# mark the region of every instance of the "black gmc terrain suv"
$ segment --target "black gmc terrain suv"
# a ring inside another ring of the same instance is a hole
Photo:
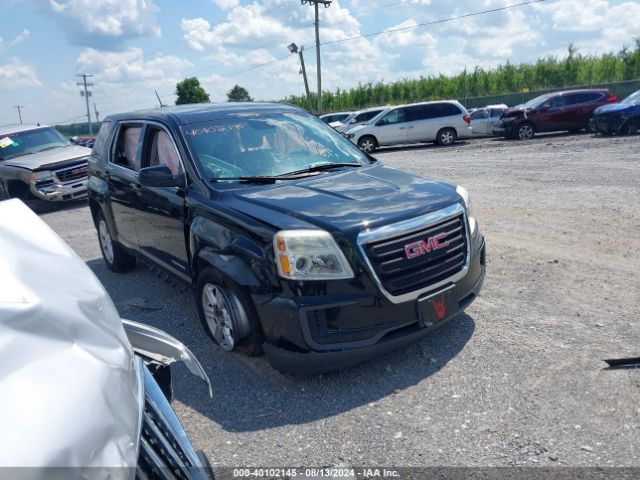
[[[137,258],[194,286],[199,315],[206,331],[226,351],[237,347],[255,355],[263,350],[272,365],[283,372],[315,373],[347,366],[381,354],[420,337],[457,315],[478,296],[485,274],[485,244],[465,188],[418,176],[384,166],[318,119],[297,108],[279,104],[229,103],[180,106],[109,116],[102,125],[89,164],[89,201],[104,258],[110,269],[120,273],[133,267]]]

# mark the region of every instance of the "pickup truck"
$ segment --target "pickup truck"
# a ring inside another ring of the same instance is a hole
[[[130,271],[140,259],[169,279],[179,279],[193,286],[199,316],[205,330],[223,350],[243,349],[247,354],[265,353],[269,362],[279,371],[312,374],[345,367],[383,354],[419,338],[457,316],[479,295],[485,275],[485,244],[467,191],[463,187],[389,168],[308,113],[286,104],[248,103],[187,105],[113,115],[104,119],[89,162],[89,204],[105,262],[113,272]]]
[[[90,149],[72,144],[54,128],[43,125],[25,125],[0,126],[0,198],[17,198],[25,201],[36,199],[51,202],[57,202],[82,199],[86,197],[87,169],[87,159],[91,152]]]

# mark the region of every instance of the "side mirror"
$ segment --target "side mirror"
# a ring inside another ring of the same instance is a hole
[[[352,124],[356,123],[356,119],[354,118],[355,119],[351,119],[349,123]]]
[[[544,104],[541,106],[541,110],[547,110],[551,108],[549,104]]]
[[[381,126],[386,125],[387,122],[386,119],[382,118],[384,119],[380,119],[376,124],[376,126]]]
[[[175,175],[173,175],[170,169],[165,165],[159,165],[141,169],[139,173],[139,182],[142,187],[182,187],[185,183],[185,177],[182,173]]]

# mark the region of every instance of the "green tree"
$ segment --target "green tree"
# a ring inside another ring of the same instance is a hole
[[[254,99],[250,97],[248,91],[244,88],[236,84],[227,94],[228,102],[250,102]]]
[[[180,82],[176,86],[176,93],[177,97],[176,101],[176,105],[196,103],[208,103],[210,100],[209,95],[200,84],[199,80],[195,77],[189,77]]]

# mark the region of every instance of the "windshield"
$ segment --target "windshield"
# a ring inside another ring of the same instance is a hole
[[[207,178],[268,177],[278,176],[322,165],[333,164],[345,164],[364,165],[370,163],[364,154],[353,144],[322,122],[310,116],[293,112],[271,112],[267,114],[235,114],[205,122],[183,126],[182,130],[193,155]]]
[[[540,106],[547,100],[553,96],[553,94],[545,94],[540,96],[533,98],[535,99],[530,100],[524,104],[524,108],[531,108],[529,109],[537,108]]]
[[[627,97],[620,102],[625,104],[630,103],[636,103],[640,102],[640,90],[638,90]]]
[[[11,158],[38,152],[54,148],[71,145],[58,131],[50,127],[43,127],[36,129],[6,134],[8,135],[0,135],[0,160],[5,160]]]

